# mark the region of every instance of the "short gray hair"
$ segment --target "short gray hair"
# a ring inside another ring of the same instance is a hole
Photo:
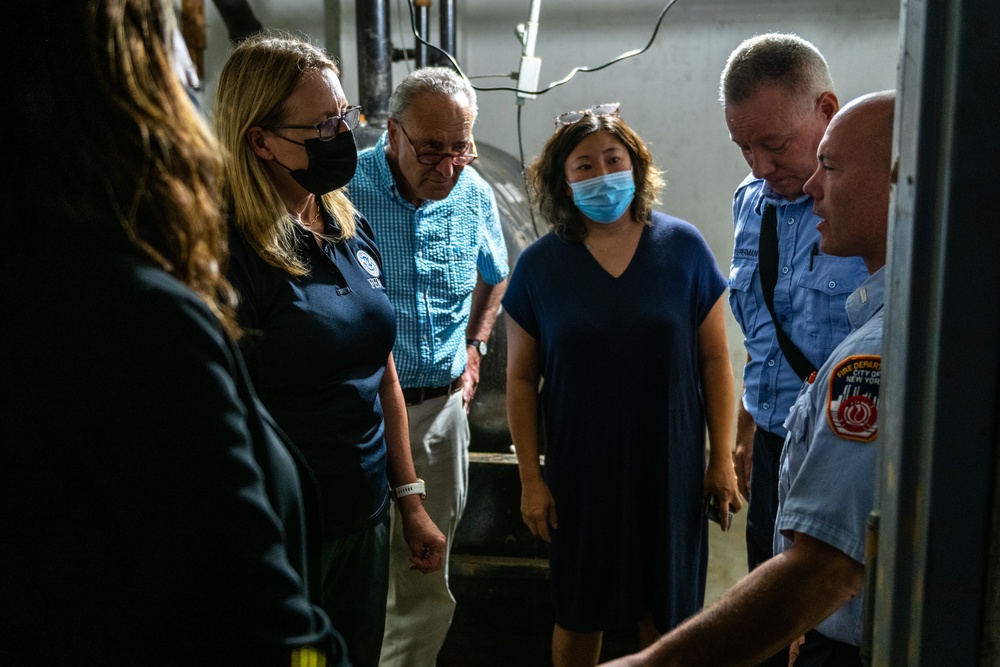
[[[813,44],[793,34],[768,33],[750,38],[743,42],[730,54],[720,79],[720,101],[723,105],[738,104],[747,100],[756,93],[760,85],[767,83],[775,84],[791,94],[794,98],[810,105],[824,92],[833,92],[833,81],[825,58]]]
[[[389,101],[389,117],[400,121],[416,97],[423,93],[432,93],[455,97],[464,96],[471,111],[473,123],[478,111],[476,94],[470,82],[452,69],[444,67],[427,67],[413,71],[401,81],[392,94]]]

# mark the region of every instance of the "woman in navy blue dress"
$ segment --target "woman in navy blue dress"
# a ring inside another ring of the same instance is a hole
[[[712,493],[723,507],[741,508],[729,445],[734,393],[724,322],[724,278],[700,233],[688,222],[651,210],[663,180],[643,142],[619,117],[617,104],[557,116],[557,130],[529,171],[536,205],[553,230],[522,252],[503,303],[508,316],[508,418],[517,453],[522,484],[521,515],[532,532],[550,543],[551,581],[556,615],[552,651],[555,666],[597,664],[603,631],[638,623],[643,646],[702,608],[707,560],[707,536],[702,499]],[[541,467],[539,423],[544,430],[545,466]],[[705,429],[709,435],[709,456],[705,457]]]

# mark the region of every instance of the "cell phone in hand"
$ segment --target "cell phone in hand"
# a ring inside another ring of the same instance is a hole
[[[709,494],[705,496],[704,505],[704,513],[707,518],[721,526],[722,524],[719,503],[717,497],[713,494]],[[728,512],[728,516],[727,527],[732,525],[733,512],[727,506]]]

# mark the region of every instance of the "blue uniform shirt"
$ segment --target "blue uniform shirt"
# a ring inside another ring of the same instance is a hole
[[[758,253],[761,218],[765,202],[775,205],[778,223],[779,264],[774,296],[774,309],[784,331],[817,368],[850,331],[844,310],[846,297],[867,278],[868,273],[861,259],[829,256],[818,252],[819,235],[815,225],[821,220],[812,213],[813,199],[807,195],[790,202],[776,193],[762,180],[750,175],[737,189],[734,199],[735,244],[729,280],[731,309],[745,336],[744,344],[750,359],[744,369],[744,405],[758,426],[781,436],[787,434],[783,424],[802,384],[801,380],[781,352],[773,322],[765,304],[758,269]]]
[[[781,457],[779,484],[779,503],[774,542],[775,554],[791,549],[791,532],[803,533],[830,545],[862,564],[865,560],[866,521],[874,503],[875,473],[878,461],[877,428],[879,396],[885,275],[882,268],[848,298],[846,308],[853,330],[818,371],[815,382],[804,385],[785,425],[789,432]],[[816,627],[828,637],[856,646],[860,645],[863,602],[863,591]]]
[[[473,168],[465,166],[451,194],[443,200],[426,200],[417,208],[400,196],[385,155],[388,135],[384,134],[375,146],[360,152],[356,174],[348,190],[357,209],[370,221],[383,254],[388,294],[396,312],[397,336],[393,354],[402,387],[444,386],[462,374],[467,362],[466,333],[478,271],[488,284],[498,284],[508,275],[507,257],[496,204],[492,190]]]

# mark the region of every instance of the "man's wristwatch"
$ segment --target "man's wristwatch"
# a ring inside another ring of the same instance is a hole
[[[426,486],[424,481],[418,478],[416,482],[395,487],[393,490],[394,497],[397,499],[410,495],[419,494],[423,500],[426,498]]]
[[[467,345],[475,348],[482,357],[486,356],[488,352],[488,347],[486,342],[484,341],[472,339],[467,339]]]

